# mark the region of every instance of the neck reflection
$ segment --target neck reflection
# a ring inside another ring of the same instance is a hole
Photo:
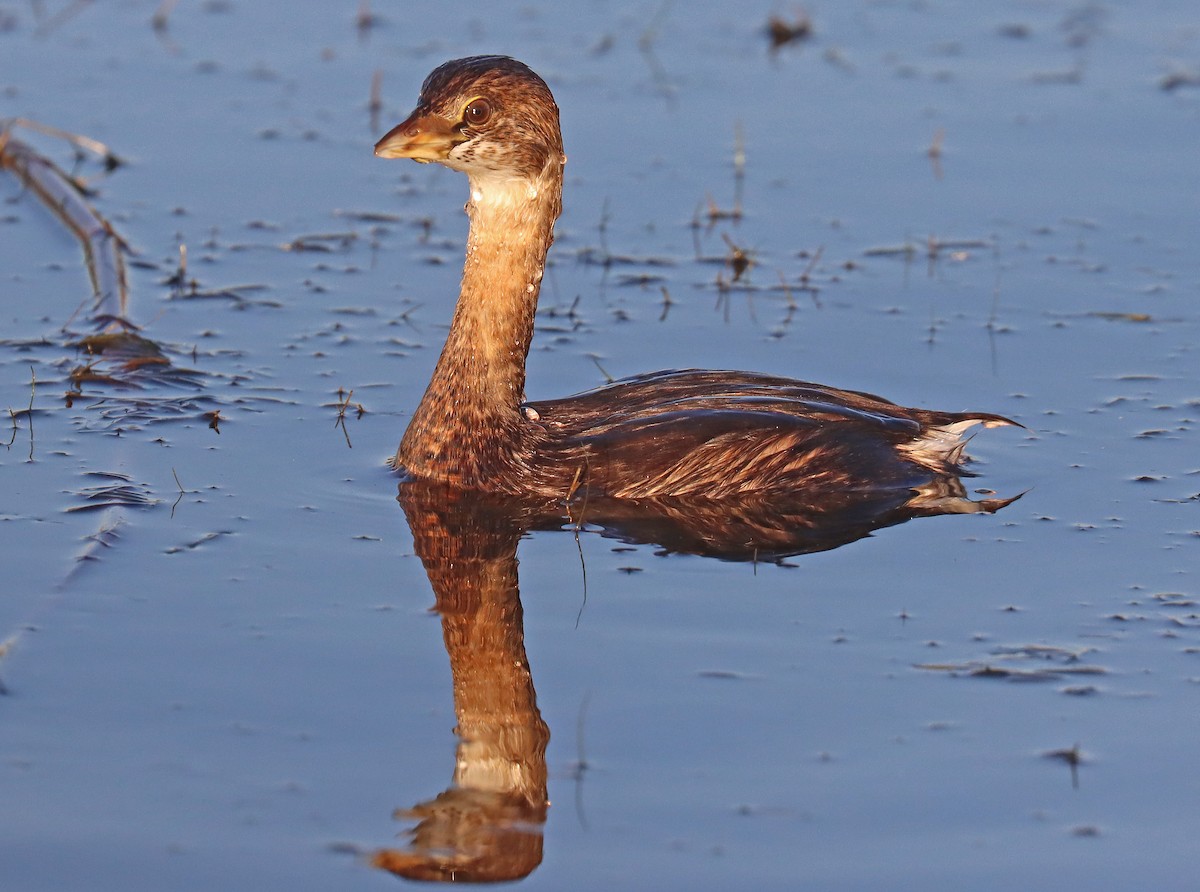
[[[407,847],[377,851],[371,863],[405,878],[447,882],[492,882],[522,878],[534,870],[542,861],[542,830],[548,806],[546,756],[549,731],[540,714],[524,644],[523,615],[518,586],[516,548],[526,528],[522,517],[502,501],[478,499],[471,494],[441,486],[403,484],[400,496],[419,555],[433,588],[452,673],[458,743],[452,785],[435,798],[396,813],[396,817],[418,820]]]

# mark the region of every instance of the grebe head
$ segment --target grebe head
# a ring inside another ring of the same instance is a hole
[[[558,108],[548,87],[542,79],[523,63],[504,56],[478,56],[450,61],[436,68],[423,83],[416,110],[403,122],[387,133],[375,146],[375,155],[385,158],[409,158],[423,163],[437,162],[470,175],[473,180],[510,179],[532,180],[542,174],[550,161],[563,162]]]

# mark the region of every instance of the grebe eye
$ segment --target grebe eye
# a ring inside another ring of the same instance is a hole
[[[469,126],[475,127],[485,125],[492,115],[492,108],[490,103],[485,99],[480,98],[475,100],[468,104],[464,112],[464,123]]]

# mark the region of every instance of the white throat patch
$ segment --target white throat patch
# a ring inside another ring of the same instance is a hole
[[[525,179],[498,175],[472,176],[470,180],[471,199],[474,205],[480,209],[494,210],[511,212],[525,209],[538,195],[538,190],[535,184]]]

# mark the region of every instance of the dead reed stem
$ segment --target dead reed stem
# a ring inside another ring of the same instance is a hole
[[[18,125],[48,133],[68,140],[74,145],[102,155],[107,159],[114,157],[102,143],[30,122],[6,122],[0,130],[0,168],[11,172],[80,242],[93,289],[92,321],[100,328],[108,330],[128,329],[128,289],[124,256],[126,245],[110,224],[86,202],[80,185],[53,162],[11,134],[13,126]]]

